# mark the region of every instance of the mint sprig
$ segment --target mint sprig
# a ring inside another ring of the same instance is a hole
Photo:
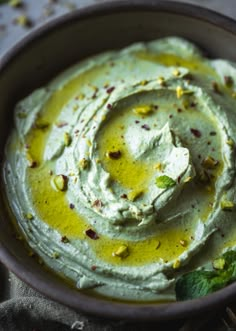
[[[231,283],[236,280],[236,251],[229,251],[225,253],[219,258],[225,259],[225,263],[223,269],[219,270],[205,271],[207,270],[199,270],[193,271],[183,275],[177,280],[175,288],[176,296],[177,300],[186,300],[201,297],[220,289]]]
[[[156,184],[158,188],[162,188],[163,189],[172,187],[177,184],[176,183],[172,178],[166,175],[163,175],[156,178]]]

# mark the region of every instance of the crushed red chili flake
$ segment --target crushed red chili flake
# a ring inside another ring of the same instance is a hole
[[[178,184],[179,182],[180,184],[181,176],[178,176],[177,180]]]
[[[150,130],[150,127],[146,124],[145,124],[140,127],[148,131]]]
[[[120,197],[124,199],[127,199],[127,197],[128,199],[127,194],[122,194]]]
[[[210,145],[212,143],[209,141],[208,140],[207,145]]]
[[[210,134],[210,136],[214,136],[218,134],[214,131],[211,131]]]
[[[108,94],[112,93],[114,91],[115,87],[113,86],[108,88],[107,87],[106,91]]]
[[[159,107],[158,105],[157,105],[155,105],[153,106],[156,111]]]
[[[89,229],[85,231],[85,233],[90,239],[95,240],[99,239],[99,237],[97,233],[93,230],[91,229]]]
[[[177,110],[178,113],[182,112],[182,110],[183,109],[179,108]]]
[[[112,105],[111,104],[107,104],[107,107],[110,111],[112,109]]]
[[[141,122],[139,120],[135,120],[135,123],[138,124]]]
[[[59,128],[61,128],[68,125],[68,123],[66,122],[60,122],[55,125]]]
[[[119,159],[121,156],[121,151],[119,150],[115,151],[109,151],[107,154],[109,158],[114,159]]]
[[[61,238],[61,242],[66,243],[70,242],[69,241],[69,240],[66,236],[62,236]]]
[[[196,129],[190,128],[191,133],[195,136],[195,137],[200,138],[202,134],[201,133],[200,131]]]
[[[170,113],[169,118],[173,118],[173,115],[171,114]]]
[[[97,267],[98,266],[93,265],[91,268],[91,270],[95,271]]]
[[[71,208],[69,209],[74,209],[75,207],[76,206],[72,203],[70,203],[69,207]]]

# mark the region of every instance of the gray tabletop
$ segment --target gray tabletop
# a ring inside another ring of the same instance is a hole
[[[157,328],[134,326],[123,325],[121,320],[117,325],[111,322],[92,320],[84,316],[79,316],[66,308],[51,302],[47,301],[39,294],[18,280],[15,276],[11,274],[0,264],[0,302],[5,301],[0,306],[0,331],[11,330],[37,331],[44,330],[69,330],[73,329],[80,330],[125,330],[129,331],[134,330],[156,330]],[[18,41],[34,29],[48,21],[53,19],[58,16],[69,12],[74,9],[97,3],[112,2],[111,0],[22,0],[22,6],[17,7],[13,7],[9,5],[8,1],[0,0],[0,57]],[[184,325],[180,328],[180,323],[173,324],[166,327],[162,326],[157,330],[170,330],[189,331],[212,330],[217,331],[236,330],[236,317],[230,308],[226,308],[219,317],[218,326],[212,327],[208,322],[210,316],[205,316],[189,321],[184,321]],[[196,4],[209,8],[236,19],[236,0],[182,0],[181,2]],[[53,326],[46,328],[45,324],[40,324],[46,319],[50,319],[54,322]],[[40,327],[30,329],[24,325],[28,325],[30,319],[32,323],[38,322]],[[27,316],[28,319],[25,324],[21,321]],[[232,320],[235,322],[234,327],[229,327]],[[25,314],[26,310],[32,310],[30,315]],[[13,304],[11,300],[4,301],[10,298],[15,298]],[[230,320],[227,327],[225,317]],[[25,310],[22,314],[22,308],[25,304]],[[41,300],[37,307],[37,300]],[[32,311],[35,304],[35,312]],[[17,328],[12,327],[17,324]],[[27,301],[23,299],[27,297]],[[41,310],[37,310],[39,306]],[[37,315],[35,318],[34,313]]]

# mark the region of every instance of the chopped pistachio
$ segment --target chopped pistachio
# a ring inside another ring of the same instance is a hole
[[[88,168],[89,164],[89,160],[85,158],[84,158],[80,160],[79,163],[79,167],[84,170],[84,169]]]
[[[176,95],[178,99],[181,98],[184,93],[183,88],[181,86],[177,86],[176,91]]]
[[[153,110],[153,107],[150,105],[144,105],[142,106],[138,106],[133,109],[133,111],[135,114],[142,115],[146,115],[150,114]]]
[[[225,211],[232,211],[232,208],[233,210],[235,204],[234,203],[233,201],[226,200],[222,200],[221,203],[221,209]]]
[[[174,261],[172,266],[174,270],[175,269],[178,269],[179,268],[181,264],[180,259],[179,261],[178,259]]]
[[[18,25],[22,26],[23,27],[27,27],[31,26],[31,22],[29,18],[25,15],[21,15],[19,16],[15,19],[15,23]]]
[[[166,84],[165,78],[164,77],[160,77],[158,78],[158,82],[161,86],[165,86]]]
[[[131,191],[127,194],[128,200],[133,201],[134,201],[138,198],[143,194],[143,191],[141,190],[133,190]]]
[[[234,147],[234,141],[231,139],[229,139],[225,142],[232,148]]]
[[[192,179],[192,178],[193,177],[189,176],[185,178],[183,182],[186,183],[190,182]]]
[[[220,162],[216,160],[212,157],[210,156],[208,156],[203,160],[202,165],[203,167],[207,169],[214,169],[219,163]]]
[[[193,91],[189,90],[184,90],[181,86],[177,86],[176,89],[176,95],[179,100],[183,95],[188,94],[193,94]]]
[[[164,167],[164,165],[162,163],[158,162],[154,167],[154,169],[159,170],[157,171],[162,171]]]
[[[225,265],[225,259],[223,258],[217,258],[219,259],[215,259],[212,264],[213,264],[213,268],[217,270],[223,270]]]
[[[176,77],[180,76],[181,72],[177,69],[176,68],[173,72],[173,75]]]
[[[147,80],[143,80],[139,83],[143,86],[147,85],[148,81]]]
[[[12,7],[21,7],[23,4],[22,0],[11,0],[7,3]]]
[[[71,135],[67,132],[65,132],[64,134],[64,138],[63,136],[65,146],[69,146],[70,145],[72,140]]]
[[[122,258],[126,258],[129,254],[129,250],[127,245],[121,245],[113,254],[113,256],[116,256]]]
[[[34,217],[31,213],[27,213],[25,216],[27,220],[33,220],[34,218]]]
[[[26,154],[27,163],[29,168],[35,168],[37,166],[37,162],[33,159],[31,154],[27,151]]]
[[[180,245],[184,247],[186,247],[187,243],[187,241],[186,240],[182,240],[181,238],[180,243]]]
[[[57,252],[53,252],[52,257],[52,258],[57,259],[59,258],[60,254]]]
[[[156,178],[156,184],[158,188],[162,188],[163,189],[172,187],[176,185],[176,183],[171,177],[164,175],[162,176],[160,176]]]
[[[52,179],[52,183],[55,189],[59,191],[63,191],[67,190],[68,181],[68,177],[64,175],[60,174],[62,175],[55,175]]]
[[[45,129],[49,127],[49,123],[45,121],[41,120],[38,119],[35,124],[35,126],[37,129],[41,129],[41,130]]]

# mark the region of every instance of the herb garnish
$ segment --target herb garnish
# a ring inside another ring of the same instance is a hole
[[[221,268],[214,270],[210,271],[202,270],[198,270],[190,272],[182,276],[177,280],[175,288],[177,300],[186,300],[201,297],[220,289],[231,283],[236,280],[236,251],[229,251],[220,256],[221,264]],[[213,262],[213,268],[214,266],[214,260]]]
[[[162,188],[163,189],[172,187],[176,185],[176,182],[170,177],[166,175],[162,175],[164,176],[160,176],[156,178],[156,184],[158,188]]]

